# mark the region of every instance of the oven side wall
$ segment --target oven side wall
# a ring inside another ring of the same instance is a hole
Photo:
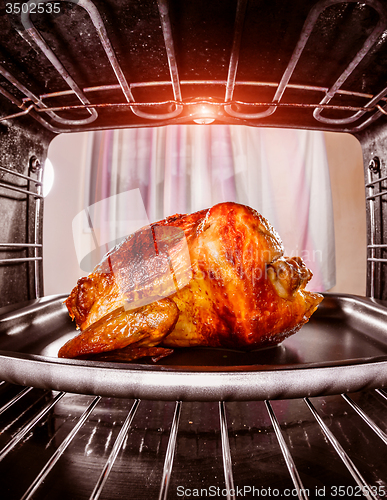
[[[387,300],[387,198],[380,194],[387,189],[387,126],[385,123],[369,129],[357,135],[362,147],[364,171],[366,202],[367,230],[367,286],[366,295],[381,300]]]
[[[34,157],[38,160],[43,170],[49,143],[54,135],[41,127],[33,120],[23,118],[9,122],[1,122],[0,130],[0,189],[0,307],[7,306],[36,298],[43,295],[42,247],[22,246],[19,244],[42,245],[43,199],[38,202],[36,197],[25,192],[37,192],[37,184],[14,174],[9,171],[24,175],[36,180],[40,172],[33,172],[31,168]],[[36,214],[38,208],[37,224],[35,230]]]

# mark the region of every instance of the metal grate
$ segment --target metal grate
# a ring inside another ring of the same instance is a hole
[[[42,272],[42,265],[43,259],[42,254],[41,231],[40,233],[42,203],[43,199],[42,190],[42,169],[40,163],[35,157],[31,157],[28,175],[25,175],[13,170],[8,169],[0,166],[0,172],[4,172],[7,176],[7,182],[0,182],[0,186],[3,192],[2,197],[6,196],[5,194],[8,190],[25,195],[26,200],[33,199],[33,219],[34,225],[33,238],[33,242],[18,243],[12,242],[0,242],[0,251],[4,252],[8,251],[8,257],[0,259],[0,265],[12,265],[21,263],[32,262],[34,265],[34,290],[36,298],[40,297],[40,292],[41,288],[40,281],[40,276]],[[18,256],[12,256],[12,251],[19,251],[33,249],[33,256],[22,257]],[[26,187],[11,181],[15,177],[27,182]],[[33,178],[32,174],[36,175],[37,179]],[[28,202],[27,207],[32,206]],[[31,186],[35,187],[35,191]],[[28,237],[28,230],[26,236]]]
[[[20,35],[36,46],[70,89],[37,94],[24,85],[4,66],[0,66],[0,74],[15,89],[15,95],[0,85],[0,93],[9,101],[23,110],[1,117],[0,122],[30,114],[51,132],[90,130],[133,125],[138,126],[171,123],[192,122],[196,112],[203,105],[211,109],[209,114],[219,121],[257,125],[281,109],[307,110],[313,114],[313,120],[305,125],[311,127],[347,131],[354,133],[362,131],[387,112],[386,98],[387,87],[382,88],[375,94],[350,90],[343,88],[366,58],[382,44],[387,26],[387,15],[384,3],[377,0],[367,0],[363,2],[335,0],[321,0],[314,5],[307,16],[291,56],[279,82],[238,80],[241,40],[243,36],[248,0],[239,0],[236,7],[232,46],[228,66],[227,79],[204,79],[188,80],[180,79],[168,0],[158,0],[157,4],[170,80],[157,80],[141,82],[129,82],[119,62],[101,14],[91,0],[67,0],[86,12],[94,28],[100,44],[118,83],[80,88],[60,59],[31,20],[28,10],[21,14],[20,19],[24,29],[19,31]],[[291,81],[321,17],[333,7],[357,3],[362,9],[366,6],[377,15],[378,19],[362,45],[328,86],[302,84]],[[100,125],[99,120],[99,110],[129,112],[143,121],[135,122],[130,118],[122,125],[118,124]],[[161,87],[173,90],[173,98],[154,102],[134,99],[133,90],[146,88],[154,93]],[[234,95],[239,88],[253,95],[260,89],[275,89],[272,101],[237,100]],[[75,96],[80,103],[50,106],[47,102],[53,99],[64,98],[70,95]],[[65,118],[57,113],[84,110],[89,114],[86,118]],[[349,97],[356,103],[348,104],[332,104],[331,100]],[[111,91],[119,91],[120,98],[118,102],[109,102],[108,96]],[[284,95],[288,89],[296,92],[296,97],[285,102]],[[325,110],[341,112],[341,117],[330,117],[323,114]],[[107,96],[97,102],[91,102],[91,96]],[[307,95],[320,96],[319,102],[310,102],[311,97]],[[223,98],[213,97],[218,95],[219,87],[223,93]],[[169,108],[161,112],[157,111],[160,107]],[[196,95],[209,96],[197,99]]]
[[[367,258],[369,269],[369,289],[371,297],[380,297],[383,286],[379,277],[382,276],[381,266],[387,264],[387,259],[381,253],[387,249],[387,244],[383,243],[384,235],[383,224],[380,220],[380,215],[385,199],[382,198],[387,195],[387,188],[383,185],[387,180],[387,176],[381,174],[381,166],[379,157],[375,156],[370,161],[367,173],[368,181],[365,186],[368,191],[366,198],[368,204],[369,222],[369,242],[367,246],[367,250],[368,254]],[[379,203],[379,208],[376,207],[376,203]]]
[[[161,499],[208,495],[229,499],[259,496],[288,496],[301,499],[347,495],[370,499],[384,498],[387,490],[385,456],[387,441],[386,415],[387,393],[381,390],[346,395],[297,400],[236,403],[229,402],[209,403],[158,402],[95,397],[50,392],[29,388],[22,389],[4,382],[0,388],[2,405],[0,409],[1,427],[0,435],[1,487],[9,499],[52,498],[157,498]]]

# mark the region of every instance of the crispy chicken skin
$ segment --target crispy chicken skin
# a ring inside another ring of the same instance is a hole
[[[118,359],[130,359],[153,354],[145,348],[167,348],[197,346],[223,347],[247,350],[277,344],[300,329],[309,319],[323,298],[320,294],[306,291],[305,287],[312,276],[300,257],[283,257],[284,249],[279,236],[267,220],[254,210],[244,205],[228,202],[188,215],[175,215],[137,231],[109,253],[88,277],[81,278],[66,301],[68,311],[82,332],[74,339],[69,341],[59,352],[60,357],[79,357],[114,350]],[[191,280],[179,289],[176,272],[187,266],[179,252],[180,239],[172,234],[168,255],[173,257],[173,280],[170,270],[165,268],[166,259],[157,261],[153,258],[156,234],[162,234],[168,228],[174,228],[184,234],[189,253]],[[131,310],[130,303],[141,304],[142,298],[155,297],[153,302]],[[145,314],[148,322],[145,327],[137,318]],[[118,356],[119,351],[124,348],[126,352]],[[137,357],[134,352],[140,346]]]
[[[73,357],[75,351],[77,357],[88,357],[92,355],[117,350],[122,350],[129,345],[136,347],[153,347],[158,345],[165,335],[171,331],[176,323],[179,313],[178,308],[172,300],[165,298],[154,303],[132,310],[126,311],[124,307],[119,307],[89,326],[73,339],[66,343],[59,351],[59,357]]]

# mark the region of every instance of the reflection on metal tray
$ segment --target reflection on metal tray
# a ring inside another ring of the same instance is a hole
[[[290,398],[349,392],[387,386],[387,309],[383,304],[372,299],[349,295],[325,294],[325,298],[309,322],[295,335],[287,339],[278,347],[248,353],[223,349],[195,348],[176,350],[174,354],[155,364],[150,361],[131,363],[114,363],[59,359],[55,357],[61,345],[75,334],[75,328],[63,304],[64,296],[49,297],[2,309],[0,316],[0,377],[10,383],[69,392],[107,396],[167,400],[244,400]]]

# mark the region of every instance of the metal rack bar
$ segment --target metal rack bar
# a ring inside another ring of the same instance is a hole
[[[40,297],[40,283],[39,262],[43,260],[38,254],[38,248],[37,246],[39,238],[40,224],[40,215],[43,196],[42,193],[42,177],[43,173],[39,162],[39,168],[37,172],[38,177],[37,190],[34,219],[35,219],[34,226],[34,277],[35,297],[38,298]]]
[[[20,82],[9,72],[2,66],[0,64],[0,74],[10,82],[16,88],[22,93],[30,99],[38,108],[46,108],[46,105],[34,94],[26,87]],[[46,109],[46,113],[54,120],[59,123],[64,124],[70,125],[74,123],[77,124],[86,124],[93,120],[97,118],[96,112],[92,110],[93,114],[96,115],[91,121],[90,118],[83,120],[71,120],[65,119],[57,115],[52,111]],[[37,33],[35,29],[31,28],[29,33],[42,50],[43,45],[48,48],[47,44],[44,41],[41,36]],[[57,64],[61,65],[58,59]],[[87,102],[86,98],[86,102],[82,101],[85,105]],[[62,66],[64,73],[66,71]],[[52,57],[57,57],[52,54]],[[44,54],[49,58],[46,53]],[[48,0],[42,0],[45,1],[50,1]]]
[[[367,260],[370,264],[370,293],[371,297],[375,297],[376,289],[375,291],[376,264],[383,264],[387,263],[387,259],[385,258],[376,257],[376,250],[387,248],[387,244],[381,244],[375,243],[376,238],[375,205],[375,200],[387,194],[387,190],[381,191],[378,193],[374,193],[374,189],[376,185],[387,180],[387,176],[377,178],[372,181],[372,168],[369,166],[367,175],[368,177],[368,181],[365,186],[369,191],[369,193],[365,200],[369,202],[369,213],[370,215],[369,220],[370,242],[367,246],[367,250],[370,249],[370,256],[367,257]]]
[[[6,410],[22,398],[22,397],[33,389],[33,387],[28,387],[26,388],[25,388],[10,400],[0,408],[0,414],[4,413]]]
[[[378,436],[387,446],[387,434],[383,431],[380,428],[359,406],[356,402],[354,402],[347,394],[342,394],[343,399],[353,408],[356,412],[367,424]]]
[[[180,84],[173,41],[172,30],[169,16],[169,12],[167,0],[158,0],[158,6],[162,30],[169,68],[175,101],[180,101],[175,104],[175,109],[169,112],[162,114],[161,113],[155,114],[145,113],[136,108],[132,108],[132,112],[138,116],[155,120],[162,119],[169,119],[177,117],[183,110]]]
[[[322,431],[333,447],[346,467],[358,486],[360,487],[363,494],[368,500],[378,500],[377,496],[374,495],[370,487],[358,470],[343,448],[339,442],[320,416],[315,408],[308,398],[304,398],[305,403],[315,418],[319,425]]]
[[[87,105],[72,105],[56,106],[43,109],[35,109],[36,112],[43,113],[49,111],[62,111],[77,110],[89,108],[126,108],[149,107],[163,105],[180,105],[179,101],[171,100],[165,100],[167,101],[149,102],[144,102],[126,103],[122,102],[116,103],[98,103]],[[187,107],[200,104],[204,104],[217,107],[235,104],[254,107],[263,107],[268,106],[271,104],[266,102],[253,102],[233,101],[230,103],[219,101],[215,102],[207,99],[202,99],[193,101],[188,101],[180,104],[183,107]],[[357,106],[335,105],[326,104],[321,106],[324,109],[344,111],[354,111],[358,110],[373,111],[373,109]],[[303,103],[278,103],[277,107],[314,109],[319,104]],[[3,117],[0,121],[7,119],[7,117]]]
[[[34,112],[35,108],[33,104],[26,109],[20,112],[16,113],[0,118],[0,122],[20,117],[29,114],[37,121],[47,129],[54,133],[58,133],[62,131],[62,130],[55,127],[50,124],[41,117]],[[24,108],[24,103],[20,101],[7,91],[0,85],[0,94],[7,98],[10,102],[20,108]]]
[[[99,497],[106,482],[126,436],[129,428],[139,405],[140,400],[135,400],[123,424],[117,437],[111,452],[92,493],[89,500],[97,500]]]
[[[0,166],[0,170],[23,179],[33,182],[37,185],[42,185],[42,182],[37,179],[34,179],[27,175],[22,174],[18,172],[8,169],[4,167]]]
[[[357,126],[349,130],[349,132],[354,133],[360,132],[361,131],[368,127],[375,121],[383,115],[385,115],[386,111],[380,112],[382,111],[376,111],[373,115]],[[386,110],[386,107],[384,105],[383,110]]]
[[[375,242],[376,231],[375,222],[375,200],[372,198],[369,199],[369,213],[370,235],[370,240],[369,246],[371,250],[371,256],[366,260],[370,262],[370,295],[373,299],[375,296],[375,246],[374,248]],[[370,194],[372,194],[373,185],[372,174],[371,170],[369,167],[367,172],[368,180],[368,189],[370,190]]]
[[[58,72],[85,106],[87,110],[91,115],[89,118],[81,120],[67,120],[56,115],[51,117],[62,124],[75,125],[85,125],[95,120],[98,116],[95,109],[87,106],[90,102],[45,41],[30,19],[29,14],[29,9],[21,15],[22,23],[28,33]],[[127,102],[131,103],[135,101],[129,85],[119,64],[102,19],[97,9],[91,0],[67,0],[83,8],[88,14],[95,28],[101,43]],[[174,53],[173,42],[167,4],[165,0],[159,0],[159,9],[161,22],[173,89],[175,99],[181,101],[181,95],[176,61]],[[183,108],[179,103],[173,111],[166,113],[152,114],[143,112],[131,107],[132,112],[141,117],[155,120],[162,119],[170,119],[180,114]],[[36,96],[30,95],[31,100],[37,104],[45,106],[42,102],[36,101]],[[48,2],[52,0],[42,0]],[[47,108],[42,110],[47,112]],[[29,3],[34,0],[29,0]]]
[[[34,107],[33,103],[27,109],[23,109],[25,108],[24,102],[20,101],[0,85],[0,94],[7,98],[11,103],[24,110],[20,112],[16,113],[0,118],[0,122],[3,121],[12,119],[16,118],[30,114],[40,123],[49,130],[53,132],[57,132],[59,130],[53,127],[41,117],[33,113]]]
[[[245,16],[247,3],[247,0],[238,0],[234,27],[234,32],[233,43],[231,52],[228,72],[228,76],[226,86],[225,101],[227,102],[232,101],[232,99],[236,83],[236,78],[239,59],[240,43],[241,41]]]
[[[25,258],[16,258],[4,259],[0,259],[0,263],[2,264],[11,263],[21,263],[25,262],[42,261],[42,257],[27,257]]]
[[[57,133],[62,130],[58,129],[50,124],[41,117],[34,113],[34,105],[32,104],[26,109],[20,112],[1,118],[0,121],[3,121],[23,116],[27,114],[31,114],[35,120],[44,126],[44,127],[52,132]],[[0,93],[5,97],[13,104],[22,109],[25,107],[24,103],[11,94],[0,85]],[[4,67],[5,72],[6,71]]]
[[[119,85],[125,97],[127,102],[132,102],[134,99],[129,85],[119,64],[102,19],[97,9],[91,0],[68,0],[86,10],[95,28],[103,48],[109,61],[113,71],[119,83]]]
[[[223,466],[225,479],[225,483],[227,495],[227,500],[235,500],[235,492],[233,476],[231,454],[229,442],[227,421],[224,401],[219,401],[219,412],[220,424],[221,438],[222,448]]]
[[[46,415],[65,394],[64,392],[59,392],[51,402],[47,403],[47,405],[25,425],[21,428],[9,442],[0,451],[0,461],[25,437],[27,433],[31,431],[36,424]]]
[[[320,104],[326,104],[334,97],[337,91],[344,83],[367,54],[376,42],[385,29],[387,19],[382,4],[376,0],[367,0],[364,4],[371,6],[379,15],[379,20],[376,26],[363,45],[361,49],[329,90],[323,99]],[[329,124],[345,124],[352,123],[362,116],[363,116],[364,112],[359,112],[347,118],[335,119],[327,118],[321,116],[322,108],[316,108],[313,114],[314,118],[321,122]],[[378,102],[378,100],[387,94],[387,87],[386,87],[367,104],[366,107],[371,107]],[[333,0],[332,2],[328,0],[326,6],[342,2],[342,0],[337,1]],[[348,0],[351,1],[358,1],[356,0]]]
[[[381,92],[374,97],[365,105],[363,110],[360,110],[350,117],[338,119],[331,119],[320,116],[324,108],[321,106],[316,107],[314,113],[314,117],[318,120],[324,123],[333,124],[343,124],[352,123],[364,115],[364,113],[368,111],[373,111],[376,107],[376,109],[380,109],[377,105],[379,101],[385,97],[387,93],[387,86]],[[320,104],[323,105],[329,102],[332,98],[337,92],[334,92],[332,97],[329,98],[327,97],[322,100]],[[351,71],[346,78],[353,72]],[[380,114],[380,110],[376,112]]]
[[[42,195],[32,191],[14,186],[13,186],[0,182],[0,187],[1,187],[25,194],[32,195],[37,198],[43,198],[43,196]]]
[[[387,395],[385,391],[381,389],[376,389],[375,392],[376,392],[385,399],[387,400]]]
[[[283,455],[294,485],[297,491],[297,495],[300,500],[307,500],[308,498],[307,494],[297,470],[292,456],[287,446],[284,438],[282,434],[281,428],[276,417],[270,402],[266,400],[265,404],[281,449]]]
[[[195,86],[212,86],[227,87],[227,80],[180,80],[180,88],[186,85]],[[173,85],[171,81],[148,81],[146,82],[132,82],[130,88],[143,88],[165,86]],[[312,85],[306,85],[289,83],[286,88],[307,91],[321,92],[325,94],[329,88]],[[278,82],[246,81],[235,81],[235,86],[270,87],[278,88]],[[119,84],[113,84],[89,87],[82,88],[83,93],[119,90],[121,88]],[[38,95],[40,100],[59,97],[63,96],[74,95],[74,91],[70,90],[57,91]],[[353,96],[368,99],[373,99],[374,95],[366,93],[339,89],[336,94],[340,95]],[[31,101],[27,98],[22,100],[25,105]],[[386,101],[386,98],[381,98],[382,101]],[[360,109],[369,109],[364,106]],[[270,105],[270,102],[265,105]],[[250,104],[246,102],[245,104]]]
[[[34,108],[34,107],[32,104],[30,107],[25,110],[21,112],[11,114],[1,118],[0,121],[0,122],[12,119],[21,117],[26,115],[30,113]]]
[[[168,61],[173,89],[174,96],[175,100],[181,101],[182,97],[180,88],[180,84],[177,65],[173,41],[172,30],[170,21],[169,16],[169,11],[168,4],[167,0],[158,0],[158,6],[161,22],[164,40]]]
[[[173,464],[176,449],[177,435],[182,405],[181,401],[177,401],[176,403],[168,444],[164,464],[160,490],[158,500],[166,500],[167,498],[170,480]]]
[[[46,464],[22,497],[21,500],[26,500],[32,497],[36,491],[41,485],[47,476],[53,468],[72,441],[85,422],[86,422],[92,412],[101,399],[98,395],[86,409],[81,416],[77,423],[59,446],[48,462]]]
[[[369,182],[365,185],[366,189],[368,187],[373,187],[377,184],[383,181],[387,180],[387,176],[386,176],[379,178],[373,181]]]
[[[192,106],[193,104],[197,105],[204,104],[217,107],[234,105],[234,104],[253,107],[265,107],[271,104],[266,102],[253,102],[233,101],[229,103],[225,102],[215,102],[204,99],[193,102],[189,101],[183,103],[173,100],[154,102],[133,102],[129,103],[125,102],[115,103],[98,103],[86,105],[69,105],[49,107],[42,109],[35,108],[33,104],[24,112],[10,115],[0,118],[0,122],[26,115],[28,113],[33,110],[36,113],[45,113],[48,111],[62,111],[77,110],[93,108],[125,108],[129,107],[132,111],[140,107],[150,107],[164,105],[172,105],[181,106],[182,108]],[[331,105],[328,104],[319,106],[323,109],[327,109],[343,111],[354,111],[363,110],[369,112],[374,111],[374,108],[367,108],[359,106]],[[302,103],[285,103],[277,103],[276,107],[315,109],[318,104]],[[161,115],[152,115],[154,119],[167,119],[166,114]],[[139,113],[143,114],[144,112],[137,110],[135,114],[139,116]],[[85,130],[83,129],[71,129],[74,130]],[[94,130],[99,129],[96,126]]]
[[[34,118],[38,119],[35,113],[43,113],[86,109],[111,108],[122,108],[129,107],[133,112],[139,116],[145,115],[143,111],[138,110],[139,107],[151,107],[163,105],[173,105],[184,108],[193,104],[190,102],[182,102],[175,100],[166,100],[168,101],[150,102],[132,102],[110,103],[96,103],[92,104],[56,106],[51,107],[37,108],[33,104],[27,109],[22,112],[5,116],[0,118],[0,122],[12,119],[34,113]],[[278,102],[275,107],[279,108],[283,107],[313,109],[317,107],[321,109],[327,109],[341,111],[372,112],[378,109],[378,105],[374,107],[366,106],[354,106],[323,104],[299,103],[290,103]],[[195,104],[207,104],[213,106],[227,106],[238,105],[252,107],[267,107],[273,104],[270,102],[246,102],[242,101],[220,102],[212,102],[204,99],[200,101],[195,101]],[[113,88],[118,89],[119,85],[108,85],[110,86],[97,87],[89,89],[83,89],[83,91],[105,90],[109,90]],[[168,119],[167,113],[155,115],[146,112],[146,118],[159,119]],[[71,91],[63,91],[49,94],[40,97],[55,97],[61,95],[68,95],[72,93]],[[40,120],[44,126],[57,133],[69,130],[54,128],[42,119]],[[257,82],[238,82],[238,84],[275,86],[276,84],[263,83]],[[222,82],[205,82],[207,81],[193,82],[186,81],[181,83],[202,84],[209,84],[220,85]],[[360,95],[360,93],[341,91],[342,94],[358,95],[361,97],[373,97],[367,94]],[[147,86],[168,84],[170,82],[149,82]],[[289,85],[287,87],[300,88],[307,88],[307,86],[295,85]],[[146,83],[137,85],[139,86],[146,86]],[[317,90],[311,87],[307,90]],[[72,130],[85,130],[81,129],[73,128]],[[250,118],[250,113],[245,117]],[[323,87],[317,89],[323,91]]]
[[[84,104],[89,104],[88,100],[84,95],[81,90],[59,60],[43,38],[30,19],[29,7],[26,12],[21,12],[21,21],[28,34],[29,35],[58,72],[63,79],[74,92],[80,101]],[[87,109],[90,115],[87,119],[71,120],[65,119],[56,115],[50,116],[56,121],[62,124],[70,125],[74,124],[83,125],[93,122],[98,116],[97,112],[93,109]],[[30,4],[34,0],[29,0],[26,4]],[[52,0],[41,0],[45,3]],[[37,102],[38,106],[44,103]],[[72,2],[75,0],[67,0]],[[81,2],[78,0],[77,4]]]
[[[42,248],[43,245],[41,244],[29,243],[0,243],[0,248],[24,248],[28,247],[29,248],[31,247]]]
[[[0,248],[12,248],[14,249],[33,248],[34,252],[34,257],[15,257],[0,259],[0,264],[11,264],[33,262],[34,264],[34,281],[35,297],[40,298],[40,278],[39,267],[42,263],[43,259],[38,253],[42,247],[42,243],[38,243],[39,239],[39,225],[41,205],[43,199],[42,190],[43,183],[42,178],[43,173],[38,162],[35,172],[37,171],[37,179],[32,178],[30,175],[25,175],[3,167],[0,167],[0,171],[4,171],[8,174],[13,175],[24,180],[34,183],[36,187],[36,192],[30,190],[26,188],[19,187],[0,182],[0,187],[27,195],[33,196],[36,200],[35,204],[34,223],[34,243],[0,243]]]
[[[24,103],[15,98],[15,97],[0,85],[0,94],[7,98],[11,103],[23,109]],[[26,113],[30,111],[25,110],[24,111],[15,115],[16,116]]]
[[[297,44],[274,95],[272,102],[267,110],[259,113],[243,113],[233,110],[231,104],[224,107],[225,111],[233,117],[244,119],[257,119],[267,117],[273,114],[276,110],[305,47],[308,40],[321,13],[327,8],[338,3],[342,3],[344,0],[323,0],[316,4],[309,13],[302,30]],[[334,85],[329,89],[320,105],[327,104],[339,90],[343,84],[365,56],[385,29],[386,19],[382,6],[378,0],[367,0],[364,3],[370,6],[379,13],[379,22],[367,39],[362,48],[356,55],[349,65],[336,81]],[[229,67],[229,75],[226,90],[226,100],[231,101],[234,92],[236,77],[237,61],[238,57],[236,53],[239,48],[241,34],[240,31],[242,20],[237,21],[234,33],[233,49],[230,60]],[[344,124],[353,122],[363,115],[365,111],[359,111],[350,117],[338,120],[334,120],[326,118],[320,116],[321,110],[318,106],[313,114],[316,120],[325,123]],[[365,106],[366,109],[375,105],[378,97],[379,99],[387,94],[387,87]],[[347,0],[350,2],[357,2],[357,0]]]
[[[366,200],[369,200],[377,198],[382,196],[387,195],[387,190],[385,191],[384,191],[374,194],[370,195],[366,197]]]

